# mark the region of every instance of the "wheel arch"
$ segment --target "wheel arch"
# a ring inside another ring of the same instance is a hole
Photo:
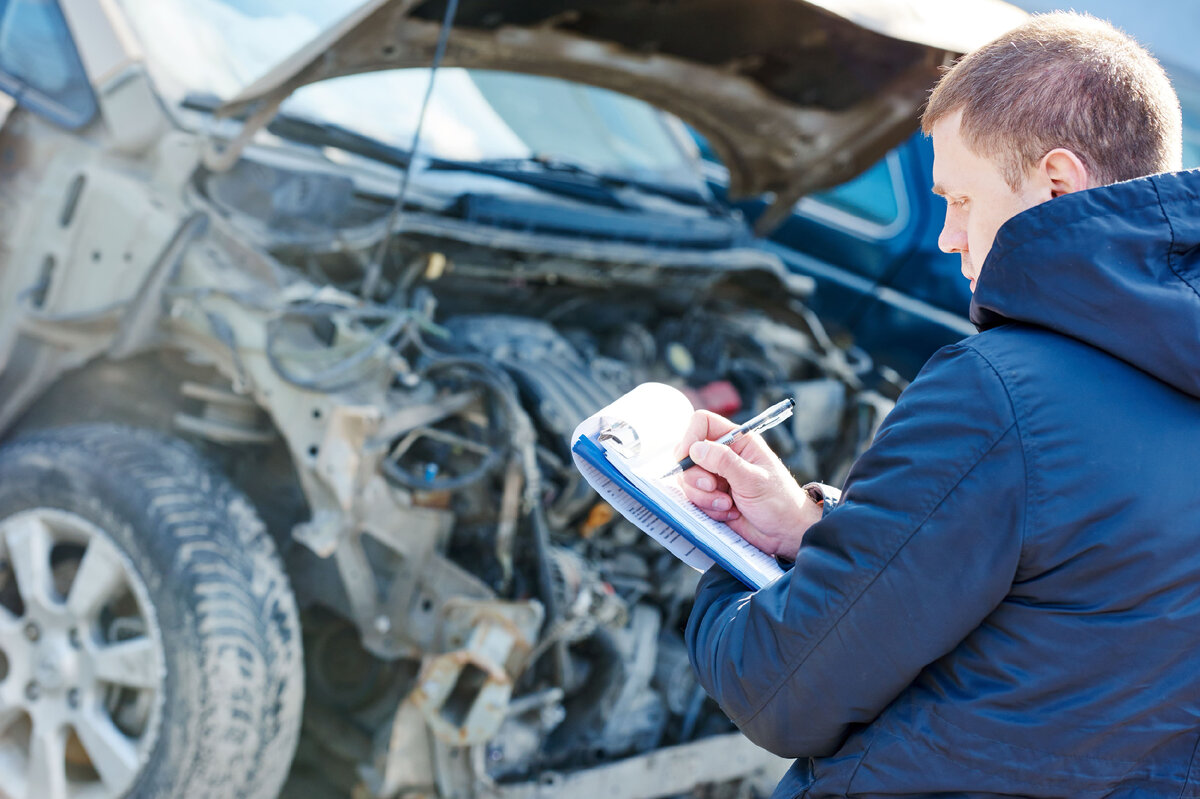
[[[197,393],[198,387],[233,396],[228,380],[213,366],[194,362],[181,350],[159,349],[122,359],[98,358],[59,375],[44,388],[0,434],[0,444],[31,432],[77,424],[108,423],[154,431],[186,441],[253,502],[283,553],[289,548],[291,526],[308,518],[309,510],[290,450],[267,412],[245,396],[243,409],[257,411],[244,414],[246,438],[259,440],[222,441],[217,427],[206,428],[204,401],[188,395]]]

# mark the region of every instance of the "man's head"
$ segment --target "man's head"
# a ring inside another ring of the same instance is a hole
[[[946,73],[932,93],[921,122],[925,133],[932,136],[934,149],[934,191],[947,199],[947,217],[938,245],[945,251],[961,253],[963,274],[970,280],[972,290],[998,228],[1013,215],[1061,194],[1180,168],[1182,135],[1179,102],[1162,68],[1143,48],[1108,23],[1080,14],[1057,13],[1038,16],[960,60]]]

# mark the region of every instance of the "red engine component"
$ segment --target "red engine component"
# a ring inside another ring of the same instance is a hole
[[[742,400],[737,390],[731,382],[724,380],[719,380],[707,384],[697,389],[683,388],[682,391],[696,410],[704,409],[728,417],[738,412],[742,407]]]

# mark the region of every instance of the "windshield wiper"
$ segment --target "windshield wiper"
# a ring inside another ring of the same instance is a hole
[[[643,193],[667,198],[682,204],[714,208],[716,207],[701,191],[683,186],[660,182],[655,182],[631,177],[624,175],[605,172],[596,174],[610,186],[632,188]]]
[[[587,187],[599,197],[610,198],[605,204],[628,208],[611,190],[618,188],[632,188],[643,193],[660,196],[688,205],[709,207],[711,205],[700,192],[680,186],[674,186],[591,170],[578,164],[539,157],[492,159],[478,161],[460,161],[433,158],[429,169],[459,170],[494,176],[539,187],[546,186],[568,186]]]
[[[619,198],[605,181],[581,168],[570,165],[548,166],[546,162],[534,159],[498,159],[475,161],[463,161],[434,158],[429,161],[427,168],[431,170],[467,172],[494,177],[598,204],[620,209],[627,209],[631,206]]]
[[[285,114],[278,114],[267,126],[267,130],[276,136],[300,143],[332,147],[376,161],[401,168],[407,168],[412,160],[411,154],[407,149],[383,143],[378,140],[335,124],[315,122],[306,118]]]
[[[332,147],[400,168],[406,168],[411,161],[411,154],[405,149],[386,144],[376,139],[335,124],[318,122],[304,117],[280,112],[265,126],[269,133],[298,143]],[[217,96],[190,92],[183,100],[182,107],[211,114],[223,103]],[[230,118],[244,122],[246,114],[242,113]]]

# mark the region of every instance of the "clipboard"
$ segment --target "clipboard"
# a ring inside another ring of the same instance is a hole
[[[761,589],[785,573],[774,559],[751,545],[725,524],[712,520],[685,497],[675,478],[660,478],[673,464],[672,453],[675,445],[681,440],[694,409],[680,391],[664,384],[644,383],[576,427],[572,452],[576,466],[596,491],[626,518],[691,567],[704,572],[716,562],[752,589]]]

